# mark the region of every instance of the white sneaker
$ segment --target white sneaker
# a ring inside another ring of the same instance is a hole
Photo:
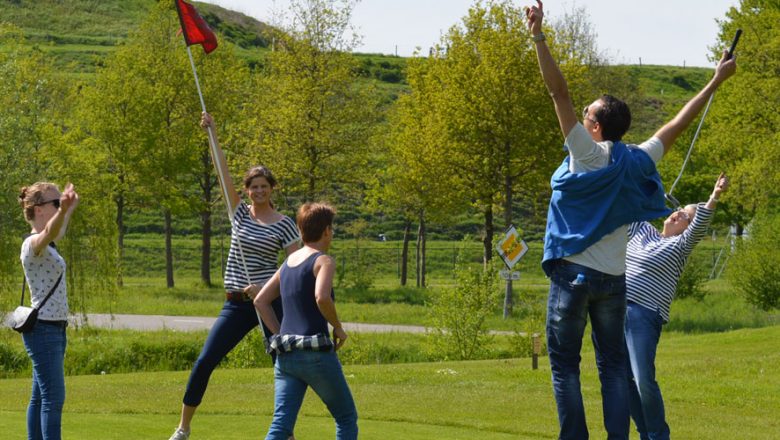
[[[169,440],[188,440],[190,435],[190,433],[184,431],[177,427],[175,431]]]

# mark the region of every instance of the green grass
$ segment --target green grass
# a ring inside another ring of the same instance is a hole
[[[71,376],[107,373],[111,374],[137,372],[183,371],[191,369],[207,337],[207,331],[179,332],[170,330],[150,331],[111,330],[83,327],[68,329],[68,350],[65,373]],[[343,364],[384,364],[439,361],[447,360],[447,354],[438,352],[430,337],[424,334],[384,333],[363,333],[351,332],[350,342],[340,353]],[[31,372],[31,366],[19,334],[3,328],[0,332],[0,378],[28,377]],[[261,332],[252,332],[233,349],[220,365],[225,368],[262,368],[271,366],[270,357],[264,353]],[[531,338],[514,334],[494,336],[473,359],[503,359],[531,355]]]
[[[540,359],[540,370],[531,371],[529,358],[492,361],[450,362],[344,367],[357,404],[362,439],[554,439],[557,434],[557,422],[547,359]],[[780,429],[777,413],[780,408],[780,325],[766,328],[701,335],[664,334],[658,354],[658,377],[666,397],[667,413],[673,436],[678,439],[767,439]],[[68,396],[63,421],[65,439],[103,438],[165,438],[175,426],[187,372],[67,377]],[[264,368],[241,370],[218,369],[213,376],[208,393],[196,416],[193,428],[199,439],[259,438],[266,432],[272,412],[272,370]],[[0,430],[6,438],[23,438],[26,401],[29,395],[29,379],[0,379]],[[591,346],[586,337],[582,367],[582,386],[592,438],[602,438],[600,392]],[[295,431],[300,439],[328,438],[333,436],[333,426],[325,409],[313,393],[308,393]]]

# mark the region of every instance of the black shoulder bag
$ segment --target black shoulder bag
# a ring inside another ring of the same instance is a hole
[[[38,308],[28,307],[23,305],[26,282],[26,276],[23,280],[20,304],[13,312],[9,321],[9,326],[19,333],[26,333],[32,330],[37,321],[38,314],[38,310],[44,306],[51,296],[56,290],[60,283],[63,275],[61,273],[56,282],[44,299]]]

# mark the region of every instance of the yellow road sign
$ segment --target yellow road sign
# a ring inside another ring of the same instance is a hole
[[[520,238],[518,233],[514,226],[510,226],[505,235],[497,244],[496,248],[499,255],[503,260],[510,270],[525,254],[528,250],[527,244]]]

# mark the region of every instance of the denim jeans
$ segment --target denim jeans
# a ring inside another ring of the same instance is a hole
[[[552,270],[550,292],[548,299],[546,330],[554,393],[557,405],[561,439],[583,440],[588,438],[588,434],[580,382],[580,353],[584,331],[589,316],[591,321],[592,337],[601,386],[604,425],[610,439],[628,439],[629,421],[626,350],[623,330],[626,306],[625,285],[625,275],[613,276],[576,264],[559,261]]]
[[[266,440],[286,440],[292,435],[298,414],[308,386],[312,388],[326,405],[336,423],[336,440],[350,440],[357,439],[358,432],[356,407],[348,385],[344,376],[340,362],[335,352],[323,352],[303,350],[288,352],[279,354],[275,366],[275,406],[273,418]]]
[[[198,358],[195,363],[188,381],[183,403],[189,406],[198,406],[202,402],[211,374],[220,362],[248,333],[259,325],[258,317],[251,301],[241,303],[226,301],[210,332]]]
[[[625,334],[630,363],[629,390],[630,412],[642,440],[668,440],[670,436],[670,431],[665,419],[664,404],[660,389],[655,379],[655,361],[656,351],[662,330],[663,318],[657,310],[652,310],[632,302],[628,302],[625,326]]]
[[[27,422],[28,440],[60,440],[62,411],[65,399],[64,362],[64,357],[67,341],[65,328],[45,324],[38,322],[30,332],[23,334],[23,339],[26,350],[32,362],[33,371],[32,378],[32,391],[27,413]]]

